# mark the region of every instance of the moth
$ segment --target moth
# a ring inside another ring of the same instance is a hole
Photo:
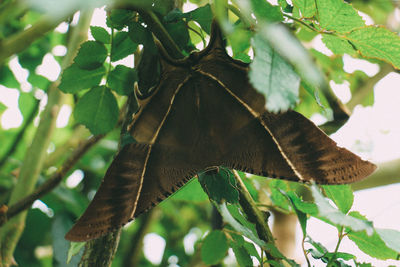
[[[170,58],[161,46],[160,50],[162,71],[159,82],[150,96],[140,101],[140,109],[135,115],[129,129],[130,134],[136,142],[124,146],[115,158],[108,170],[95,196],[84,213],[67,234],[66,239],[73,241],[85,241],[96,238],[122,226],[159,203],[176,191],[202,170],[214,166],[222,166],[262,176],[301,182],[315,181],[320,184],[341,184],[355,182],[371,174],[376,169],[375,165],[340,147],[308,119],[293,110],[276,114],[268,112],[265,108],[265,97],[253,88],[248,79],[249,65],[230,57],[226,52],[221,32],[214,22],[208,47],[199,52],[194,52],[184,59],[178,60]]]

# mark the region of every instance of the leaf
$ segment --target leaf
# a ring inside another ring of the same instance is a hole
[[[299,91],[300,79],[293,69],[286,61],[282,59],[280,55],[273,50],[266,41],[264,41],[260,35],[256,34],[253,39],[252,42],[255,52],[255,56],[253,61],[250,66],[249,78],[253,86],[259,91],[265,95],[266,99],[266,106],[268,110],[274,112],[285,111],[294,106],[298,99]]]
[[[365,230],[369,235],[373,234],[374,230],[371,222],[364,220],[348,215],[346,215],[340,211],[331,206],[321,193],[317,186],[315,184],[311,186],[311,190],[316,204],[318,208],[318,212],[321,217],[326,219],[335,225],[339,225],[343,226],[348,227],[354,231],[361,231]]]
[[[232,215],[228,209],[228,207],[225,202],[223,203],[217,207],[219,211],[225,222],[229,223],[234,229],[250,239],[255,243],[261,247],[265,248],[267,244],[262,240],[257,237],[253,232],[252,230],[238,222]],[[236,207],[233,205],[229,207]]]
[[[112,9],[108,14],[106,22],[107,26],[114,29],[121,30],[127,25],[131,22],[135,15],[133,11],[124,9]]]
[[[283,17],[279,6],[275,6],[271,5],[268,1],[262,0],[251,0],[252,7],[255,15],[256,15],[257,19],[265,19],[263,20],[274,22],[283,20]]]
[[[109,44],[111,39],[111,37],[107,30],[102,27],[94,26],[90,26],[90,30],[92,35],[95,40],[104,44]]]
[[[74,60],[75,63],[79,68],[88,70],[92,70],[97,68],[101,66],[104,62],[107,57],[107,52],[108,54],[106,47],[102,43],[95,41],[85,41],[81,46],[77,55]]]
[[[269,186],[271,193],[270,197],[273,203],[277,206],[283,209],[288,211],[289,209],[289,204],[288,199],[285,195],[285,191],[287,190],[287,186],[286,182],[282,180],[274,179],[269,184]]]
[[[317,13],[320,25],[321,28],[330,31],[330,30],[344,33],[349,32],[354,29],[365,26],[363,19],[351,5],[346,3],[342,0],[316,0]]]
[[[353,31],[345,36],[343,37],[347,40],[359,51],[361,55],[368,58],[379,59],[392,64],[395,67],[399,69],[400,67],[400,36],[394,33],[383,27],[368,26]]]
[[[30,72],[27,80],[33,87],[42,89],[42,90],[46,91],[50,83],[50,81],[45,77],[41,75],[36,74],[32,72]]]
[[[34,97],[32,93],[30,93],[20,92],[18,100],[18,106],[23,116],[24,120],[25,120],[30,116],[36,105],[37,105],[39,100],[38,100]]]
[[[324,185],[323,188],[327,197],[333,200],[336,205],[339,209],[341,211],[346,214],[351,208],[353,204],[354,197],[353,192],[350,186],[348,185]]]
[[[70,217],[65,214],[67,213],[58,213],[53,219],[51,230],[52,235],[53,239],[53,250],[54,254],[53,256],[54,262],[54,266],[64,267],[68,267],[77,266],[80,260],[83,250],[79,251],[79,250],[74,254],[70,256],[69,242],[63,238],[67,231],[72,225],[73,223]],[[69,259],[67,264],[67,258]]]
[[[134,82],[137,81],[137,75],[134,69],[127,67],[123,65],[117,65],[114,70],[111,71],[108,77],[108,85],[109,87],[120,95],[128,95],[133,92],[134,88]]]
[[[190,17],[191,19],[199,23],[202,29],[208,34],[210,34],[211,26],[212,18],[213,20],[213,15],[210,4],[207,4],[194,10],[190,12],[189,11]]]
[[[390,229],[381,229],[377,228],[376,231],[379,235],[386,245],[388,247],[391,249],[395,250],[398,253],[400,253],[400,232],[396,230]]]
[[[177,21],[179,22],[165,24],[165,26],[168,32],[175,41],[178,46],[182,49],[186,49],[188,46],[190,42],[190,38],[187,26],[185,22],[183,21]]]
[[[307,214],[302,211],[298,209],[294,203],[296,200],[294,199],[298,198],[296,194],[294,192],[290,191],[286,193],[286,195],[289,199],[295,211],[299,221],[303,234],[303,238],[305,238],[307,234],[306,227],[307,229]]]
[[[86,89],[98,85],[106,71],[105,67],[103,66],[93,70],[84,70],[80,68],[75,64],[72,64],[71,66],[64,70],[59,87],[59,89],[65,93],[75,93],[83,89]]]
[[[358,232],[349,232],[347,236],[351,240],[357,245],[360,250],[369,255],[375,258],[384,260],[387,259],[397,259],[397,252],[386,246],[385,242],[381,239],[379,235],[375,232],[370,236],[367,235],[365,231],[360,231]]]
[[[253,262],[250,256],[250,255],[246,249],[246,248],[240,246],[234,245],[232,245],[232,248],[236,258],[237,262],[240,265],[238,266],[244,267],[253,266]]]
[[[178,191],[170,197],[170,199],[187,201],[194,202],[201,202],[209,200],[207,195],[202,188],[198,180],[199,179],[193,179],[190,181]]]
[[[314,16],[316,12],[315,0],[294,0],[293,3],[293,5],[297,7],[300,10],[302,17],[306,18],[310,18]]]
[[[333,35],[324,34],[322,38],[323,43],[327,46],[327,48],[331,50],[334,54],[339,55],[347,54],[351,55],[355,55],[356,51],[349,41]]]
[[[84,246],[85,246],[86,242],[70,242],[70,246],[68,250],[67,259],[67,263],[69,263],[71,261],[72,257],[78,254]]]
[[[115,36],[112,43],[111,57],[111,61],[114,62],[118,60],[122,59],[132,54],[136,51],[138,44],[133,42],[129,36],[129,32],[118,32]]]
[[[7,109],[7,105],[6,107],[1,101],[0,103],[0,115]]]
[[[137,22],[132,22],[129,26],[129,36],[133,42],[139,44],[143,44],[145,45],[148,41],[152,41],[152,37],[151,32],[139,23]]]
[[[223,232],[219,230],[214,230],[207,235],[204,240],[201,249],[201,257],[204,263],[208,264],[209,265],[213,265],[219,263],[226,255],[229,247],[228,246],[227,238]]]
[[[88,91],[78,102],[75,108],[74,112],[74,116],[77,122],[82,124],[86,126],[93,134],[103,134],[108,132],[113,129],[117,121],[119,113],[118,106],[117,102],[114,96],[111,92],[110,89],[104,86],[97,86]]]
[[[8,66],[4,65],[0,67],[0,84],[8,88],[19,88],[20,86],[19,82],[16,79],[13,73],[9,68]]]
[[[210,199],[212,199],[218,203],[220,203],[224,200],[229,203],[237,203],[239,200],[239,193],[236,186],[236,181],[231,171],[226,168],[220,167],[215,169],[206,171],[199,174],[198,177],[199,181],[203,188],[205,192],[209,195]]]

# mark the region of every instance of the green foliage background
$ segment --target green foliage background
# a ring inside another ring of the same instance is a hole
[[[343,53],[379,64],[382,71],[390,72],[400,68],[400,37],[386,27],[387,19],[396,6],[389,1],[296,0],[291,3],[281,0],[275,6],[264,0],[232,1],[216,0],[212,2],[190,0],[197,8],[189,12],[183,12],[179,1],[112,1],[107,3],[107,28],[77,24],[72,15],[80,9],[80,19],[90,16],[92,8],[101,7],[106,3],[93,1],[82,3],[68,2],[56,7],[48,0],[22,2],[9,0],[0,3],[0,84],[9,88],[17,88],[19,95],[19,108],[23,118],[22,126],[0,132],[0,203],[9,207],[32,190],[27,188],[25,195],[17,193],[25,188],[19,177],[21,169],[40,152],[45,156],[34,164],[38,167],[37,175],[28,171],[27,179],[32,178],[32,189],[39,186],[62,170],[75,151],[94,134],[100,141],[79,157],[73,168],[64,173],[60,184],[40,199],[48,211],[32,208],[27,211],[25,227],[21,236],[16,236],[16,248],[8,249],[7,224],[3,224],[0,233],[1,266],[9,266],[13,261],[10,257],[10,251],[19,266],[77,266],[83,253],[82,244],[71,244],[64,239],[65,234],[87,206],[119,146],[131,141],[123,133],[131,114],[138,110],[133,88],[137,85],[141,94],[147,95],[157,81],[159,66],[153,35],[176,57],[188,56],[198,45],[206,43],[213,17],[217,19],[225,33],[234,58],[251,63],[249,78],[255,88],[266,96],[268,110],[276,112],[293,108],[307,116],[317,113],[329,116],[336,130],[343,122],[343,107],[334,96],[328,85],[329,79],[338,83],[349,82],[354,96],[370,78],[359,72],[348,74],[343,69]],[[354,194],[349,185],[327,186],[305,185],[267,178],[234,173],[222,167],[211,173],[203,173],[163,203],[125,228],[112,266],[153,266],[141,251],[141,241],[145,233],[154,232],[166,239],[166,246],[160,266],[167,266],[171,256],[177,256],[179,266],[197,266],[221,264],[231,247],[238,266],[252,266],[253,258],[267,266],[298,266],[294,261],[285,257],[272,241],[263,239],[259,229],[260,222],[251,218],[239,201],[239,194],[247,194],[260,214],[269,210],[296,215],[302,228],[304,256],[317,264],[332,266],[371,266],[349,253],[340,250],[340,242],[347,237],[366,254],[378,259],[399,259],[400,232],[393,230],[375,228],[372,221],[352,209]],[[47,127],[48,135],[38,150],[30,151],[29,147],[35,144],[39,126],[34,122],[40,111],[37,91],[48,95],[49,119],[54,125],[55,119],[50,116],[57,106],[68,103],[74,110],[66,128]],[[337,227],[338,241],[335,251],[328,251],[323,238],[314,241],[308,234],[307,222],[310,216]],[[67,57],[53,56],[62,66],[62,74],[56,82],[50,81],[36,71],[45,56],[57,45],[67,46]],[[28,71],[27,81],[33,88],[25,92],[10,68],[10,59],[15,53],[21,67]],[[327,56],[304,45],[320,34],[323,42],[335,55]],[[65,178],[76,169],[82,170],[84,178],[78,186],[69,189]],[[193,252],[187,252],[182,241],[190,233],[196,233],[197,240]],[[73,30],[81,29],[84,34],[89,33],[93,40],[78,43],[74,38]],[[360,93],[357,104],[371,105],[373,91]],[[357,10],[364,12],[380,25],[367,26]],[[134,54],[133,67],[127,67],[118,61]],[[64,20],[68,25],[67,32],[54,31],[55,27]],[[0,102],[0,114],[7,109]],[[53,101],[52,92],[57,96],[57,101]],[[241,187],[237,174],[245,186]],[[74,50],[74,43],[80,47]]]

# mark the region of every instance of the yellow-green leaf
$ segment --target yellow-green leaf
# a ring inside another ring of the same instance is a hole
[[[365,26],[363,19],[351,5],[346,3],[342,0],[316,0],[317,15],[321,28],[326,30],[340,32],[344,33],[349,32],[354,29]]]

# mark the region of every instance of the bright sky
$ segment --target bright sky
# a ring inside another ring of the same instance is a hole
[[[400,74],[390,73],[376,85],[374,90],[375,98],[374,106],[365,108],[357,105],[349,122],[337,133],[332,136],[338,144],[345,147],[374,162],[381,162],[400,158],[400,121],[399,117],[400,111]],[[394,185],[356,192],[355,197],[354,210],[358,210],[369,219],[374,221],[375,226],[400,230],[400,185]],[[0,124],[4,130],[21,126],[22,116],[18,109],[18,98],[19,94],[17,89],[6,88],[0,85],[0,101],[8,107],[1,117]],[[309,229],[312,237],[326,245],[333,250],[337,240],[336,230],[320,221],[311,219],[309,223]],[[42,65],[35,71],[53,81],[57,78],[60,72],[60,67],[52,55],[65,55],[65,46],[56,46],[52,52],[46,55]],[[146,257],[154,263],[160,262],[165,245],[165,241],[155,233],[146,235],[144,249]],[[364,60],[354,59],[349,56],[344,56],[344,70],[350,73],[358,69],[371,76],[378,72],[378,66]],[[32,90],[31,86],[27,81],[27,71],[21,68],[16,57],[10,61],[10,67],[21,84],[22,90],[26,92]],[[346,103],[351,96],[348,84],[331,84],[336,94]],[[71,114],[71,106],[63,105],[57,123],[57,127],[65,127]],[[105,27],[105,14],[104,9],[97,9],[92,21],[92,25]],[[83,173],[76,171],[68,182],[68,186],[75,187],[83,178]],[[341,246],[341,251],[358,251],[350,240],[344,240]],[[313,42],[313,46],[318,50],[324,53],[330,53],[320,40],[320,38],[316,38]],[[379,266],[390,264],[374,260],[362,253],[353,252],[360,255],[358,259],[372,262]],[[201,237],[197,231],[189,233],[186,242],[193,245],[196,239]],[[42,107],[46,102],[46,96],[39,92],[36,96],[42,100]],[[65,30],[65,24],[61,24],[57,29],[61,32]],[[191,10],[194,6],[186,5],[186,10]],[[303,259],[301,251],[299,251],[298,259]],[[132,62],[131,58],[122,62]],[[390,263],[394,265],[399,262],[391,261]]]

